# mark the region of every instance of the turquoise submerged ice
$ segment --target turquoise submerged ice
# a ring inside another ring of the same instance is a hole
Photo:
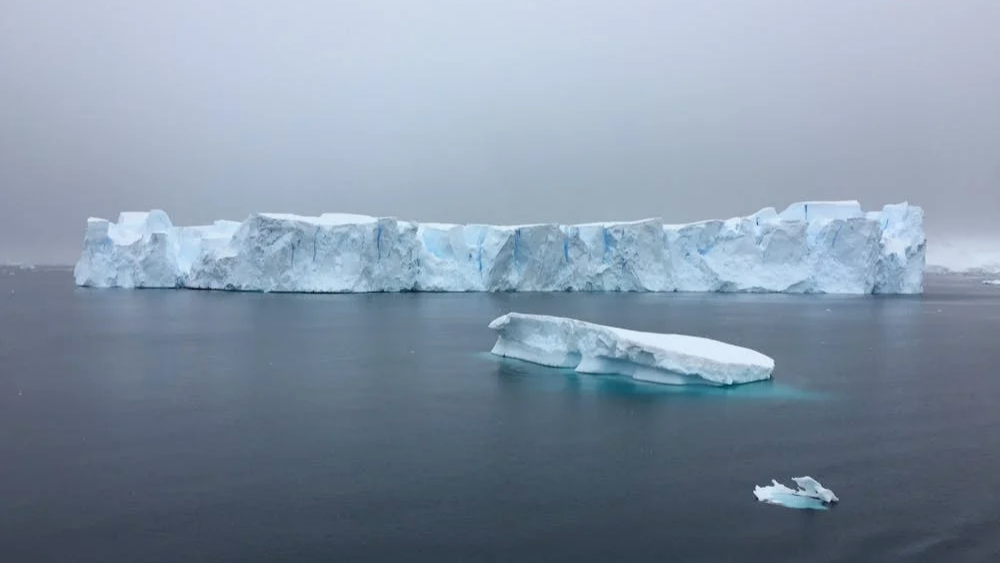
[[[561,317],[515,313],[509,313],[490,322],[489,327],[499,333],[492,354],[552,367],[573,369],[579,373],[621,375],[642,381],[666,384],[695,384],[732,385],[769,379],[774,369],[773,359],[756,351],[710,339],[685,335],[642,332],[607,326]]]
[[[121,213],[116,223],[96,218],[88,219],[82,254],[75,268],[75,281],[80,286],[136,288],[184,288],[286,292],[509,291],[777,292],[858,294],[922,292],[925,246],[922,209],[903,203],[865,214],[857,201],[796,203],[780,213],[769,207],[750,216],[670,226],[658,219],[573,225],[545,224],[509,226],[420,223],[360,215],[326,214],[314,217],[256,212],[242,222],[219,221],[207,226],[176,227],[163,211]]]

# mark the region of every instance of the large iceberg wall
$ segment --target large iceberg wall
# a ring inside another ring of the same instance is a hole
[[[660,219],[573,225],[545,224],[507,226],[418,223],[359,215],[325,214],[315,217],[266,213],[253,213],[244,222],[218,221],[209,226],[175,227],[163,211],[121,213],[117,223],[89,218],[82,253],[74,271],[76,285],[93,287],[174,288],[293,292],[504,291],[652,291],[839,293],[922,293],[925,245],[922,208],[901,203],[865,214],[857,201],[795,203],[780,213],[769,207],[750,216],[667,226]]]

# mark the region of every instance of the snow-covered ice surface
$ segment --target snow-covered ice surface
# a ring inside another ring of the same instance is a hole
[[[492,321],[488,326],[500,334],[491,352],[496,355],[552,367],[573,369],[579,373],[624,375],[640,381],[668,384],[693,384],[732,385],[769,379],[774,369],[773,359],[756,351],[710,339],[684,335],[641,332],[612,327],[561,317],[515,313],[508,313]]]
[[[885,206],[881,211],[864,213],[857,201],[795,203],[780,213],[769,207],[750,216],[666,226],[660,219],[571,225],[545,224],[506,226],[421,223],[351,214],[324,214],[317,217],[257,212],[242,222],[219,221],[207,226],[175,227],[164,211],[121,213],[116,223],[94,217],[88,220],[82,253],[74,271],[76,284],[89,287],[172,288],[299,292],[494,291],[650,291],[838,293],[843,294],[920,293],[923,289],[925,243],[922,209],[905,203]]]
[[[826,510],[829,504],[839,502],[838,498],[831,490],[824,487],[811,476],[791,478],[799,488],[792,489],[772,479],[772,485],[760,486],[755,486],[754,494],[758,501],[798,509],[807,509]]]

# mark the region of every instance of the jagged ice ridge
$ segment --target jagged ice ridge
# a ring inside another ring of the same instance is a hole
[[[885,206],[882,211],[864,213],[857,201],[795,203],[780,213],[768,207],[750,216],[669,226],[659,219],[574,225],[542,224],[507,226],[422,223],[350,214],[324,214],[317,217],[255,212],[242,222],[220,221],[205,226],[175,227],[163,211],[121,213],[116,223],[96,218],[88,219],[82,254],[73,273],[79,286],[134,288],[179,288],[281,292],[518,291],[772,292],[864,294],[922,293],[925,253],[922,208],[904,203]]]

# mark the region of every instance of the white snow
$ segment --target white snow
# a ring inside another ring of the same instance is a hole
[[[499,333],[492,354],[558,368],[571,368],[580,373],[625,375],[638,380],[669,384],[695,383],[721,385],[729,385],[769,379],[774,369],[773,359],[753,350],[710,339],[686,335],[640,332],[554,316],[508,313],[492,321],[488,326]]]
[[[207,226],[175,227],[163,211],[121,213],[117,223],[97,218],[89,219],[75,278],[77,285],[96,287],[146,287],[308,292],[446,291],[692,291],[872,294],[923,292],[924,254],[923,210],[906,204],[884,206],[883,211],[864,213],[857,201],[796,203],[780,214],[768,207],[750,216],[666,226],[661,219],[569,225],[541,224],[509,226],[420,223],[363,215],[327,213],[312,217],[283,213],[254,213],[242,222],[219,221]]]
[[[377,221],[377,218],[365,215],[341,213],[324,213],[317,217],[309,216],[304,216],[287,213],[261,213],[261,215],[273,220],[300,222],[315,225],[344,225],[373,223]]]
[[[1000,279],[993,279],[991,280],[985,280],[981,283],[985,284],[983,285],[1000,286]]]
[[[839,502],[838,498],[830,489],[826,488],[813,478],[808,476],[791,478],[799,488],[792,489],[772,479],[772,485],[762,486],[755,486],[754,494],[758,501],[792,508],[807,509],[823,509],[829,504]]]
[[[807,221],[821,219],[842,219],[861,218],[865,216],[858,201],[811,201],[793,203],[778,215],[785,220]]]

